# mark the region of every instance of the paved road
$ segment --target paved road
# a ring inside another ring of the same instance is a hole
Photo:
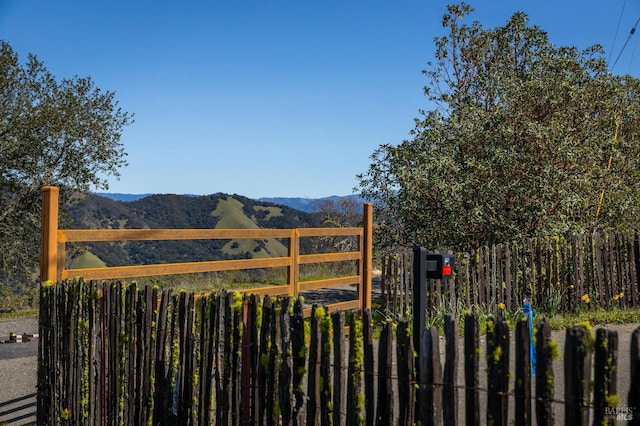
[[[37,337],[32,339],[28,342],[9,343],[4,339],[0,339],[1,340],[5,341],[5,343],[0,345],[0,360],[8,360],[17,358],[32,357],[37,357],[38,341]]]
[[[0,425],[4,422],[13,425],[28,425],[35,424],[36,400],[38,338],[25,343],[10,343],[0,344]],[[21,334],[38,334],[38,317],[25,317],[16,319],[0,320],[0,341],[9,340],[10,333]]]

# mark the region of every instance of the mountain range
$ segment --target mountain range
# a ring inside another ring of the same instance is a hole
[[[327,201],[336,201],[342,198],[353,198],[359,203],[364,203],[363,199],[357,195],[339,196],[335,195],[326,197],[318,198],[292,197],[264,197],[257,199],[257,201],[276,204],[290,207],[294,209],[309,213],[314,213],[318,211],[318,206]],[[136,201],[154,195],[159,195],[150,193],[140,194],[114,193],[95,193],[99,196],[117,201],[129,202]],[[190,194],[181,194],[190,197],[199,197],[198,195]]]
[[[323,217],[318,213],[309,212],[321,201],[298,198],[265,199],[279,202],[256,200],[241,196],[219,193],[205,196],[160,194],[137,195],[129,194],[77,194],[67,203],[62,206],[64,222],[60,226],[72,229],[118,229],[219,228],[223,229],[254,228],[284,228],[323,227]],[[75,268],[209,260],[286,256],[288,249],[285,242],[274,239],[255,240],[239,239],[228,240],[162,241],[95,243],[86,243],[68,248],[68,267]],[[306,250],[318,242],[301,241],[301,250]],[[290,207],[284,203],[301,206],[306,210]]]

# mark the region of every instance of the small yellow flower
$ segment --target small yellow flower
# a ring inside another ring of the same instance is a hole
[[[68,408],[64,408],[60,414],[61,419],[65,420],[69,420],[71,417],[71,410]]]
[[[620,297],[620,295],[615,295],[614,297],[613,295],[613,300],[616,301],[618,301]]]
[[[625,294],[623,293],[625,292],[621,292],[619,295],[619,298],[623,298]]]
[[[499,304],[497,305],[500,310],[504,310],[505,308],[505,304],[503,302],[499,302],[501,303],[497,303]]]
[[[588,303],[587,300],[589,300],[589,296],[588,294],[584,294],[581,298],[581,300],[587,303]]]
[[[574,285],[570,285],[569,288],[570,289],[574,289]]]

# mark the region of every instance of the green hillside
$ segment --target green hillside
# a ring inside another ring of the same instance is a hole
[[[215,210],[210,214],[218,219],[215,229],[248,229],[259,228],[257,223],[251,218],[247,217],[244,213],[244,204],[238,200],[230,196],[219,199]]]
[[[70,268],[74,269],[91,268],[97,268],[106,266],[106,264],[90,251],[86,251],[78,256],[72,259],[70,264]]]
[[[259,228],[257,220],[255,216],[250,217],[246,216],[243,203],[238,200],[228,196],[226,199],[219,199],[217,207],[211,214],[219,219],[215,227],[217,229],[255,229]],[[232,239],[223,246],[222,251],[231,256],[239,256],[245,253],[251,253],[253,258],[278,257],[286,256],[289,253],[287,247],[275,239],[256,240],[242,239]],[[282,215],[281,209],[275,207],[269,208],[258,206],[254,206],[255,211],[267,211],[267,222],[270,218]]]

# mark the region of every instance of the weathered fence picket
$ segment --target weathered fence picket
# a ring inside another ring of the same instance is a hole
[[[536,397],[536,420],[538,425],[554,425],[554,414],[552,402],[553,402],[555,393],[554,388],[555,378],[553,368],[553,343],[551,340],[551,328],[548,321],[544,318],[537,324],[536,343],[536,389],[535,393]]]
[[[466,424],[469,426],[473,425],[475,426],[480,425],[479,379],[479,350],[480,345],[479,338],[479,327],[477,317],[470,315],[465,318],[464,334],[465,378],[465,412]]]
[[[320,384],[321,380],[320,369],[320,327],[318,319],[318,306],[314,306],[312,310],[311,321],[311,333],[309,346],[308,377],[308,389],[307,393],[308,397],[307,406],[307,425],[318,425],[320,421]]]
[[[377,409],[375,424],[379,426],[391,426],[394,422],[394,396],[392,380],[393,374],[392,369],[393,361],[392,356],[393,345],[392,341],[393,337],[393,324],[387,321],[383,328],[380,336],[377,361],[378,363]]]
[[[565,344],[565,378],[566,378],[564,395],[565,401],[565,418],[572,419],[574,425],[589,425],[589,407],[588,403],[589,383],[591,379],[591,354],[588,349],[590,336],[588,330],[583,326],[577,326],[567,329]]]
[[[457,335],[458,334],[457,321],[450,315],[446,315],[445,320],[446,354],[443,377],[442,399],[443,403],[443,413],[444,425],[456,426],[458,417],[457,408],[458,399],[457,396]]]
[[[280,403],[280,408],[282,415],[282,423],[287,425],[291,422],[292,402],[291,386],[293,363],[292,355],[290,350],[291,344],[290,312],[292,300],[289,298],[285,298],[281,302],[279,327],[276,331],[278,344],[276,347],[280,354],[280,364],[278,396]],[[328,373],[328,368],[321,365],[321,369],[326,368]],[[323,340],[327,340],[327,337],[323,335]]]
[[[399,400],[398,413],[399,419],[398,424],[402,426],[409,426],[413,424],[414,407],[412,403],[414,401],[415,387],[413,386],[414,368],[414,360],[412,339],[408,322],[402,322],[398,324],[397,333],[397,366],[398,388],[398,402]]]
[[[364,372],[364,391],[365,425],[372,426],[375,424],[376,405],[377,401],[375,397],[374,378],[376,373],[375,368],[375,362],[373,340],[372,320],[371,311],[365,311],[361,313],[362,315],[362,340],[364,360],[363,366]]]
[[[364,375],[363,369],[364,365],[365,357],[362,350],[363,342],[362,322],[354,315],[350,317],[349,326],[350,330],[349,345],[349,357],[347,387],[347,402],[346,423],[349,425],[360,425],[364,424],[365,420],[363,413],[365,398],[362,397],[363,393],[363,387],[362,383]]]
[[[515,384],[514,388],[515,396],[515,424],[525,426],[530,426],[532,423],[531,406],[531,366],[530,345],[531,345],[528,319],[522,319],[517,322],[515,332]]]
[[[617,361],[618,337],[616,332],[600,328],[596,332],[594,364],[594,424],[616,424],[616,419],[607,416],[607,411],[612,412],[616,407],[608,396],[617,395]]]
[[[507,424],[508,414],[509,362],[509,329],[506,320],[499,318],[491,318],[487,322],[486,349],[488,382],[487,411],[487,424],[491,424],[500,425]]]
[[[478,316],[471,315],[464,317],[464,384],[457,381],[456,320],[448,317],[443,352],[436,328],[421,327],[415,356],[409,321],[385,322],[380,337],[374,340],[370,312],[329,312],[323,307],[314,305],[312,318],[305,320],[302,299],[259,297],[223,292],[200,296],[121,284],[102,284],[79,281],[41,287],[38,389],[38,423],[111,424],[143,424],[296,425],[435,424],[480,423],[554,424],[554,407],[563,402],[566,417],[576,424],[588,423],[591,411],[596,422],[612,423],[623,406],[627,413],[638,413],[638,391],[640,387],[640,328],[632,336],[630,394],[611,397],[617,393],[617,355],[620,350],[616,334],[600,328],[594,337],[586,326],[568,328],[565,349],[565,389],[559,402],[555,397],[552,361],[556,344],[550,340],[550,325],[543,318],[536,326],[536,379],[532,381],[527,320],[517,322],[514,345],[509,345],[509,330],[501,317],[491,319],[487,328],[486,371],[480,368],[481,353]],[[464,392],[467,410],[456,410],[456,392]],[[509,374],[509,359],[515,350],[515,376]],[[480,409],[480,394],[487,400],[487,410]],[[515,415],[506,408],[514,403]]]
[[[346,352],[345,341],[346,343],[345,320],[345,311],[339,311],[332,314],[334,336],[333,343],[333,365],[334,383],[333,416],[333,423],[337,426],[346,426],[346,376],[345,359],[344,355]]]
[[[307,348],[305,340],[305,335],[303,305],[302,301],[298,298],[295,302],[292,316],[290,324],[292,328],[291,335],[293,377],[292,380],[293,401],[292,414],[293,426],[305,424],[305,416],[304,418],[306,396],[303,389],[303,380],[306,373],[306,352]]]

